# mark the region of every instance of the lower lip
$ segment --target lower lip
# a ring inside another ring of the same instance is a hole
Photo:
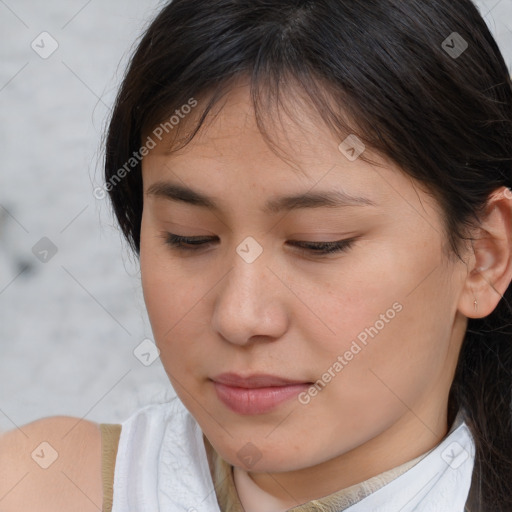
[[[246,415],[251,415],[262,414],[271,411],[284,402],[293,398],[308,388],[311,384],[298,384],[260,388],[243,388],[230,386],[216,382],[214,382],[215,390],[220,401],[233,411],[239,414]]]

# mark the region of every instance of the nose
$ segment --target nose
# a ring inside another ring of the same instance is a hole
[[[231,268],[216,289],[217,291],[212,319],[212,328],[228,342],[237,345],[246,345],[259,340],[271,341],[279,338],[285,333],[288,326],[288,316],[285,305],[292,295],[276,275],[278,273],[269,267],[269,259],[264,251],[262,255],[254,261],[250,263],[237,254],[230,260]]]

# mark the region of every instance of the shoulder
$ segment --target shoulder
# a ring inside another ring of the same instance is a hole
[[[73,510],[77,512],[98,512],[102,507],[101,448],[101,432],[99,424],[83,419],[66,416],[57,416],[40,419],[7,432],[0,433],[0,509],[13,512],[30,510],[34,512],[41,512],[61,510]]]

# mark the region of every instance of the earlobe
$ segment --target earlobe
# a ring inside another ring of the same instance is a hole
[[[483,318],[492,313],[510,285],[512,278],[512,195],[509,189],[502,187],[490,195],[482,222],[476,232],[472,244],[473,253],[459,304],[459,311],[469,318]]]

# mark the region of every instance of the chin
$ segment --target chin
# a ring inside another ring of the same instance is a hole
[[[219,455],[232,466],[236,466],[246,471],[256,473],[278,473],[296,471],[315,465],[315,462],[305,458],[304,453],[300,450],[282,450],[282,443],[274,445],[268,443],[264,446],[248,441],[234,442],[234,444],[232,439],[229,446],[213,445]]]

